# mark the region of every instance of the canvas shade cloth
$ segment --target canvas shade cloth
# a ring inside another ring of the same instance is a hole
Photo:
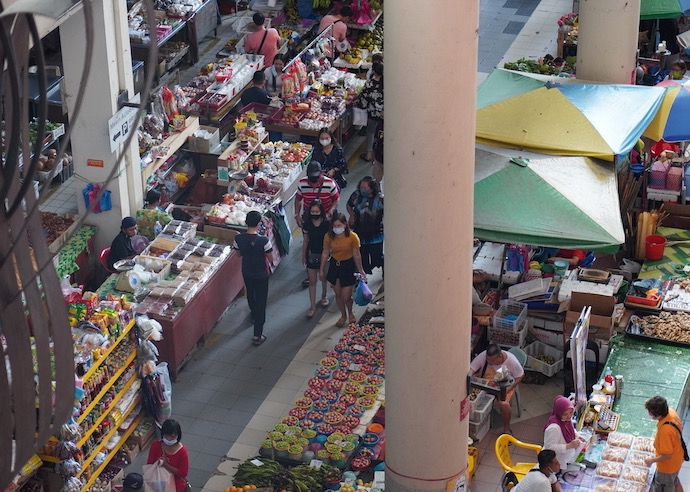
[[[690,12],[690,0],[641,0],[640,9],[640,20],[646,20],[668,18],[677,18],[681,16],[681,14]]]
[[[528,151],[558,155],[584,156],[613,160],[614,156],[628,154],[654,117],[664,97],[665,88],[603,84],[554,83],[550,81],[538,86],[533,81],[532,76],[528,82],[518,76],[501,76],[490,77],[478,87],[476,122],[476,142],[482,144],[524,149]]]
[[[678,142],[690,140],[690,86],[681,83],[683,81],[665,81],[656,85],[664,87],[666,91],[661,104],[654,118],[644,132],[643,135],[655,141],[664,140],[668,142]]]
[[[474,236],[480,239],[508,243],[521,243],[551,247],[603,251],[616,251],[625,239],[620,213],[615,171],[611,164],[600,160],[584,157],[560,157],[478,145],[475,151],[474,221]],[[519,155],[530,158],[526,168],[510,162],[510,157]]]

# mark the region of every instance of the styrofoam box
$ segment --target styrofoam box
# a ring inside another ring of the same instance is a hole
[[[544,374],[549,377],[554,375],[563,368],[564,361],[563,358],[563,353],[557,349],[540,341],[535,341],[523,349],[527,355],[527,361],[524,367]],[[545,362],[534,357],[534,356],[539,354],[547,355],[554,358],[555,362],[552,364],[548,364]]]
[[[469,421],[469,435],[476,441],[481,441],[488,433],[490,429],[490,425],[491,419],[487,418],[480,422]]]
[[[481,422],[485,420],[489,417],[495,397],[482,390],[473,401],[470,401],[470,421]]]

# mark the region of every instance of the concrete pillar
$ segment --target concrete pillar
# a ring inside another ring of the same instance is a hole
[[[71,140],[74,159],[75,181],[80,215],[84,214],[86,208],[81,191],[88,183],[103,184],[116,163],[119,152],[124,152],[125,157],[115,178],[107,187],[111,192],[113,210],[88,215],[86,223],[98,226],[96,245],[98,249],[108,246],[119,231],[121,218],[130,215],[143,206],[143,197],[137,139],[135,135],[130,148],[125,149],[121,146],[113,154],[110,149],[108,121],[117,111],[117,96],[126,89],[133,96],[133,79],[125,2],[118,0],[101,0],[92,2],[94,17],[93,59],[79,116],[75,119],[73,113],[82,75],[85,56],[86,25],[83,15],[77,14],[67,19],[60,28],[60,34],[63,56],[66,99],[70,124],[73,128]],[[86,165],[88,160],[103,161],[103,168]]]
[[[579,7],[578,45],[577,54],[577,77],[581,79],[609,83],[626,84],[635,83],[634,72],[636,65],[640,8],[640,1],[612,0],[602,2],[598,0],[581,0]]]
[[[475,88],[477,60],[478,1],[439,0],[422,3],[415,0],[397,0],[386,4],[385,116],[386,182],[386,340],[386,491],[432,490],[445,492],[447,484],[466,471],[468,418],[460,419],[461,402],[467,395],[466,378],[470,355],[471,290],[475,113]]]

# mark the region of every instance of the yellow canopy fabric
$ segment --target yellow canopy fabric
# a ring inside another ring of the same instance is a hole
[[[678,93],[681,89],[681,85],[674,87],[669,87],[666,91],[660,107],[656,115],[650,124],[644,132],[643,135],[655,141],[658,141],[662,139],[670,111]]]
[[[556,155],[576,155],[592,157],[613,161],[614,152],[583,113],[559,90],[542,87],[518,96],[478,109],[476,115],[476,142],[485,144],[503,147],[515,147],[528,150]]]

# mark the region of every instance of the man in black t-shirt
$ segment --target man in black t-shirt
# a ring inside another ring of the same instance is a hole
[[[110,251],[107,260],[107,264],[110,270],[114,270],[114,263],[123,259],[133,258],[136,254],[131,241],[132,237],[136,235],[137,231],[137,223],[135,217],[126,217],[122,220],[120,233],[115,237],[111,244]]]
[[[252,81],[253,85],[244,91],[241,96],[241,102],[243,106],[245,106],[253,102],[267,105],[271,102],[271,94],[264,88],[266,79],[263,69],[255,72]]]
[[[270,273],[268,261],[268,256],[272,251],[272,245],[267,237],[259,233],[258,228],[262,215],[256,211],[250,211],[246,218],[247,231],[236,236],[232,247],[238,251],[242,258],[242,272],[246,289],[247,299],[254,321],[254,335],[252,341],[253,345],[260,345],[267,339],[262,330],[264,325],[268,292],[268,286]]]

